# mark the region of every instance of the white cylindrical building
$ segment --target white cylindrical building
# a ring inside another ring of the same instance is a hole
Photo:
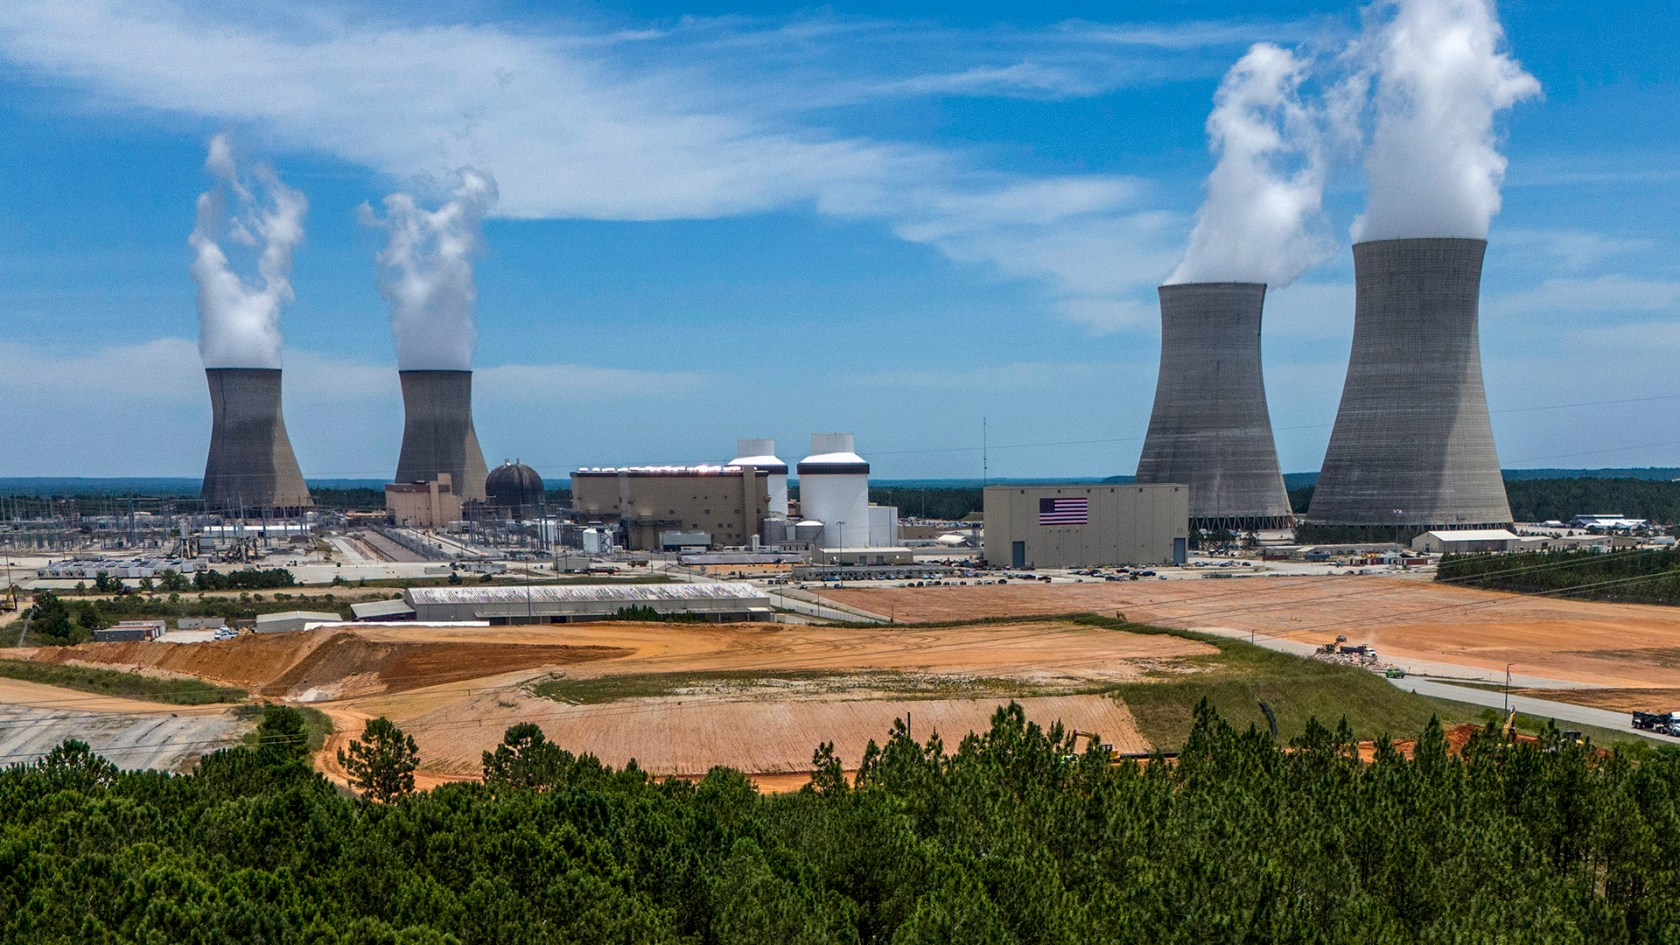
[[[768,500],[767,510],[770,515],[786,518],[788,513],[788,465],[775,455],[775,444],[773,439],[765,438],[737,439],[737,457],[726,465],[762,469],[768,473]]]
[[[822,546],[826,548],[870,546],[869,489],[869,464],[854,451],[854,439],[851,433],[821,433],[812,435],[812,454],[799,462],[796,468],[799,481],[801,509],[804,519],[823,522]]]

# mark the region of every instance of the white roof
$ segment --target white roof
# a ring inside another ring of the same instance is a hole
[[[277,613],[259,614],[256,618],[256,623],[261,624],[268,622],[275,622],[299,620],[310,622],[321,622],[342,623],[346,620],[337,613],[329,612],[290,611]]]
[[[1515,540],[1519,537],[1507,529],[1471,529],[1469,530],[1435,530],[1428,532],[1429,535],[1442,541],[1508,541]]]
[[[709,582],[705,583],[556,585],[409,588],[404,594],[412,605],[543,602],[615,602],[632,603],[652,601],[691,600],[767,599],[763,591],[753,585],[742,582]]]
[[[749,466],[753,467],[770,466],[786,466],[786,462],[773,455],[759,455],[738,457],[730,461],[729,466]]]
[[[816,454],[808,456],[801,460],[799,464],[861,464],[867,462],[855,452],[834,452],[832,453]]]

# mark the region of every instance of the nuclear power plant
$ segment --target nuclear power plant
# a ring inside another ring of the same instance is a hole
[[[1161,356],[1154,403],[1135,478],[1139,483],[1181,483],[1190,486],[1190,528],[1240,531],[1288,528],[1293,522],[1272,433],[1261,366],[1261,319],[1266,286],[1258,283],[1220,282],[1167,285],[1158,288],[1162,322]]]
[[[1460,529],[1510,524],[1512,517],[1493,440],[1483,385],[1479,347],[1478,296],[1486,240],[1459,238],[1410,238],[1355,244],[1356,306],[1352,351],[1337,418],[1306,520],[1316,524]]]
[[[201,500],[209,508],[228,511],[298,509],[313,505],[288,436],[282,413],[281,370],[260,368],[208,368],[206,372],[211,399],[213,418],[211,441],[201,491]]]
[[[404,405],[404,430],[395,479],[397,483],[435,482],[442,473],[450,474],[455,494],[464,501],[485,501],[487,468],[472,421],[472,372],[461,370],[401,370],[399,374]]]
[[[773,439],[763,438],[737,439],[737,456],[726,465],[762,470],[768,474],[768,510],[771,515],[786,518],[789,508],[788,465],[775,454],[775,443]]]

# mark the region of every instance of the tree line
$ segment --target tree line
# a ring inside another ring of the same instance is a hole
[[[1498,555],[1447,555],[1440,561],[1435,580],[1464,586],[1604,600],[1662,604],[1680,604],[1680,550],[1627,551],[1604,553],[1580,549]]]
[[[1604,753],[1559,739],[1509,746],[1490,727],[1455,754],[1433,722],[1408,756],[1381,739],[1370,762],[1358,759],[1351,731],[1315,725],[1286,750],[1262,732],[1234,730],[1204,706],[1178,762],[1120,763],[1010,706],[950,752],[936,734],[918,742],[902,719],[848,778],[829,744],[817,748],[810,784],[793,794],[762,796],[741,773],[719,767],[697,782],[653,778],[631,765],[617,771],[548,741],[536,726],[516,726],[483,760],[484,781],[412,790],[413,739],[379,719],[341,756],[365,797],[343,795],[309,767],[301,720],[270,709],[251,745],[207,755],[190,776],[121,772],[77,742],[0,774],[0,939],[9,942],[229,942],[441,945],[448,943],[1011,943],[1657,943],[1680,937],[1680,752]]]

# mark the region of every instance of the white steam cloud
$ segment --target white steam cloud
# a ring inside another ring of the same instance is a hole
[[[1491,0],[1386,0],[1371,7],[1364,47],[1373,58],[1375,125],[1365,164],[1369,184],[1366,211],[1353,225],[1354,241],[1424,237],[1486,238],[1491,218],[1500,210],[1500,186],[1508,162],[1498,149],[1495,114],[1540,93],[1540,84],[1504,51],[1504,34]]]
[[[195,254],[191,270],[195,281],[200,322],[200,353],[206,368],[280,368],[282,343],[279,322],[281,309],[295,297],[290,282],[293,252],[302,238],[307,202],[301,193],[284,185],[270,168],[258,165],[247,176],[240,173],[226,135],[212,138],[205,166],[216,182],[197,199],[197,223],[188,241]],[[249,282],[235,270],[221,243],[225,240],[247,247],[256,253],[257,285]],[[230,192],[236,207],[230,217],[227,205]]]
[[[1222,79],[1207,124],[1209,148],[1219,158],[1206,184],[1207,193],[1182,262],[1167,280],[1168,284],[1222,281],[1258,282],[1281,288],[1331,252],[1322,205],[1326,173],[1318,115],[1302,101],[1301,87],[1308,74],[1308,63],[1276,45],[1261,43],[1253,45]]]
[[[387,229],[388,242],[378,257],[380,291],[390,305],[392,332],[400,370],[470,370],[476,341],[475,310],[477,298],[472,259],[482,247],[482,219],[498,197],[493,177],[468,167],[458,172],[459,184],[446,202],[436,210],[424,210],[412,194],[396,193],[384,198],[385,217],[379,218],[364,204],[363,221]]]

